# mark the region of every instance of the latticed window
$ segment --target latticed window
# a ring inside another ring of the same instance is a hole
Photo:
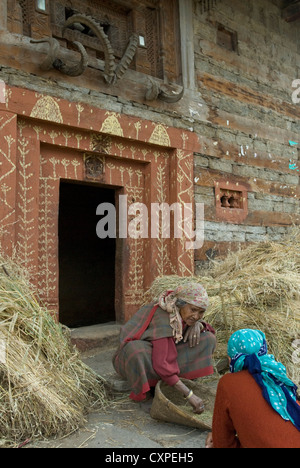
[[[84,25],[79,22],[64,30],[64,25],[69,18],[77,14],[81,14],[91,18],[102,27],[111,45],[116,58],[121,59],[128,45],[129,40],[133,33],[138,34],[138,48],[130,67],[135,70],[162,79],[168,78],[169,82],[180,83],[181,74],[178,0],[161,1],[157,0],[114,0],[19,0],[22,9],[23,19],[23,34],[36,39],[40,39],[49,36],[59,40],[62,47],[71,48],[74,41],[78,41],[84,46],[91,57],[102,59],[104,54],[103,45],[88,26]]]

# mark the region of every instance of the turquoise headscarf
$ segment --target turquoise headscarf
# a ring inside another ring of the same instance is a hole
[[[265,399],[284,420],[291,421],[297,428],[300,432],[300,407],[297,403],[297,386],[288,378],[285,366],[275,360],[274,356],[266,353],[268,352],[265,334],[258,330],[244,329],[238,331],[232,335],[228,343],[228,354],[231,359],[231,363],[230,368],[231,372],[238,372],[244,369],[249,371],[261,388]]]

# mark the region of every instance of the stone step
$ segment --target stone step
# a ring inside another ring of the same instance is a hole
[[[80,353],[84,353],[86,355],[90,352],[94,352],[98,349],[117,347],[118,345],[121,325],[117,324],[114,321],[109,323],[71,329],[71,341],[74,346],[78,349]]]
[[[96,374],[105,379],[108,385],[115,391],[119,393],[127,393],[130,391],[130,387],[127,381],[117,374],[113,366],[113,357],[117,349],[119,342],[119,334],[121,326],[114,323],[110,323],[108,324],[91,326],[71,330],[71,340],[73,344],[79,350],[81,358],[85,364],[91,368]]]

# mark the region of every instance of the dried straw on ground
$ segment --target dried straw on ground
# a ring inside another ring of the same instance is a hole
[[[23,272],[11,261],[0,257],[0,446],[15,446],[27,439],[43,438],[64,436],[78,429],[84,422],[85,414],[93,408],[102,408],[107,404],[108,398],[104,381],[94,374],[92,370],[84,365],[78,354],[70,345],[68,334],[51,317],[50,313],[39,305],[30,285]]]
[[[264,242],[251,245],[244,249],[234,253],[230,253],[225,259],[214,263],[209,271],[203,277],[183,278],[176,276],[157,278],[145,296],[145,302],[154,299],[166,288],[174,288],[180,283],[193,280],[202,284],[206,287],[210,298],[211,305],[206,315],[206,320],[216,328],[218,339],[218,346],[216,354],[216,360],[226,357],[227,343],[232,333],[239,329],[244,328],[260,329],[266,334],[270,352],[286,366],[289,374],[296,384],[300,385],[300,371],[299,360],[295,354],[294,341],[300,338],[300,228],[295,228],[291,234],[281,242]]]

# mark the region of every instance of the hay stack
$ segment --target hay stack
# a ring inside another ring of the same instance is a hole
[[[192,280],[203,284],[206,288],[210,297],[211,305],[206,315],[206,319],[217,330],[218,340],[218,346],[216,354],[216,360],[226,358],[227,342],[232,333],[239,329],[244,328],[261,329],[266,335],[270,352],[287,367],[288,373],[295,383],[300,384],[300,372],[299,365],[292,356],[295,351],[292,344],[295,339],[300,338],[300,229],[296,228],[283,242],[277,243],[271,242],[257,243],[235,253],[231,253],[222,261],[214,262],[206,277],[181,278],[176,276],[157,278],[145,297],[145,301],[156,297],[166,288],[174,288],[180,283]]]
[[[94,374],[92,370],[84,365],[79,356],[71,347],[68,337],[61,326],[54,321],[48,311],[38,304],[31,286],[22,271],[11,261],[0,257],[0,427],[0,446],[14,446],[27,439],[46,438],[53,436],[63,436],[78,429],[84,421],[84,414],[93,407],[103,407],[107,402],[107,398],[104,381]]]

